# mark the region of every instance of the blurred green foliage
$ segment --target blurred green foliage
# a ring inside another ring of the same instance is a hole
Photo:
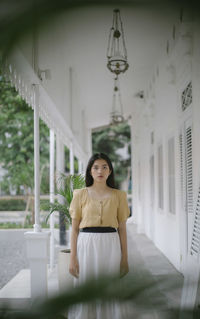
[[[26,202],[23,200],[16,200],[10,199],[12,200],[0,200],[0,211],[24,211],[26,206]]]
[[[66,174],[60,173],[60,176],[58,177],[56,190],[56,194],[62,197],[63,204],[57,201],[53,203],[47,202],[41,205],[41,208],[49,212],[46,218],[46,223],[53,212],[58,211],[63,214],[63,219],[64,217],[65,224],[69,226],[71,223],[71,217],[69,212],[69,208],[73,197],[73,192],[75,189],[79,189],[85,187],[85,177],[81,174]]]
[[[17,194],[23,193],[22,188],[25,190],[25,193],[33,193],[34,177],[34,128],[33,111],[19,95],[13,87],[1,76],[0,79],[0,165],[6,172],[1,183],[1,190],[9,194],[10,187],[15,189]],[[41,193],[48,193],[49,189],[49,129],[40,118],[40,161],[41,183]]]
[[[175,277],[160,277],[155,281],[146,273],[142,273],[140,269],[136,269],[135,273],[131,273],[120,279],[119,277],[113,276],[103,275],[96,279],[92,278],[80,285],[72,289],[71,288],[58,294],[53,297],[43,298],[42,297],[32,300],[32,304],[22,310],[12,311],[9,306],[1,307],[0,314],[0,318],[25,319],[37,318],[44,319],[50,319],[67,318],[67,311],[73,306],[81,303],[85,304],[90,303],[95,304],[97,302],[103,305],[114,300],[118,302],[127,309],[126,319],[154,318],[165,319],[175,319],[179,318],[180,310],[176,307],[169,308],[169,305],[164,295],[158,288],[158,284],[168,293],[179,288]],[[181,313],[182,317],[180,318],[188,319],[194,314],[194,318],[198,318],[200,312],[198,308],[194,310],[188,309],[183,309]]]

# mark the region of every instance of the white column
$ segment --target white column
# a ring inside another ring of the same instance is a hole
[[[39,170],[39,166],[40,162],[39,153],[39,89],[38,85],[34,85],[33,88],[33,93],[34,113],[34,185],[35,193],[34,191],[35,199],[34,197],[35,203],[35,224],[33,225],[34,229],[35,232],[39,232],[41,231],[40,220],[40,191]]]
[[[54,148],[55,150],[55,144],[54,131],[52,130],[50,130],[50,203],[54,203],[54,175],[55,157],[55,153]],[[51,233],[50,242],[50,269],[53,270],[54,266],[54,212],[50,217],[50,229]]]
[[[79,158],[78,161],[78,174],[82,174],[83,173],[82,166],[82,162]]]
[[[85,131],[87,132],[86,138],[87,144],[87,149],[88,157],[90,158],[92,155],[92,130],[93,129],[89,128]]]
[[[64,173],[64,145],[61,140],[59,136],[57,134],[56,139],[56,176],[57,182],[59,178],[61,173]],[[63,214],[59,213],[60,233],[59,231],[60,237],[60,245],[66,245],[66,235],[65,226],[63,223]],[[58,195],[58,201],[60,204],[64,204],[64,200],[62,196],[60,195]],[[58,185],[59,187],[62,185]]]
[[[48,295],[48,271],[47,267],[48,257],[49,245],[49,241],[50,231],[41,232],[27,232],[24,234],[26,239],[27,247],[27,256],[29,260],[30,270],[30,278],[31,294],[31,298],[34,299],[46,298]]]
[[[132,210],[133,220],[137,225],[137,232],[140,233],[142,232],[142,219],[141,221],[142,212],[141,207],[138,196],[139,191],[139,187],[140,179],[139,181],[140,174],[138,164],[138,154],[139,150],[138,145],[138,134],[137,123],[135,119],[137,118],[137,115],[133,113],[132,115],[131,124],[131,160],[132,180]],[[141,184],[140,187],[141,189]]]
[[[73,143],[71,140],[70,145],[70,174],[73,175],[74,173],[74,152],[73,147]]]
[[[130,219],[129,217],[129,223],[130,221],[132,222],[136,222],[135,219],[135,217],[133,213],[135,205],[134,196],[134,187],[135,187],[133,182],[134,178],[134,155],[133,157],[134,153],[133,151],[134,149],[133,137],[134,135],[133,129],[134,129],[132,121],[130,123],[131,142],[131,188],[132,190],[131,199],[132,215]]]
[[[30,268],[30,275],[31,297],[33,299],[42,298],[46,298],[48,294],[47,277],[47,265],[48,255],[49,247],[48,249],[50,231],[41,232],[39,211],[40,209],[40,195],[39,172],[39,89],[38,85],[33,85],[34,117],[34,176],[35,198],[35,218],[34,231],[30,232],[26,232],[25,235],[27,246],[27,256],[29,260]]]
[[[64,145],[61,140],[59,136],[57,134],[56,136],[56,180],[58,181],[59,178],[61,173],[64,173]],[[61,197],[57,196],[60,198],[63,198]]]
[[[87,163],[85,159],[82,164],[83,170],[83,174],[85,174],[87,165]]]

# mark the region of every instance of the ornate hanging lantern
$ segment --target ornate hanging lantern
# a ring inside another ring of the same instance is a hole
[[[107,66],[110,71],[114,73],[118,76],[120,73],[124,73],[127,70],[129,66],[127,62],[127,52],[125,44],[124,33],[119,9],[115,9],[113,12],[113,22],[112,26],[110,30],[108,45],[107,54],[108,61]]]
[[[118,78],[117,76],[114,80],[114,85],[113,98],[112,107],[112,111],[110,115],[111,118],[110,125],[113,125],[118,124],[124,122],[123,109],[123,108],[120,91],[119,82]]]

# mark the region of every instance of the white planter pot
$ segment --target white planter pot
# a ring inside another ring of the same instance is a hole
[[[69,272],[70,253],[70,249],[67,249],[59,251],[58,258],[58,279],[60,293],[61,292],[68,289],[69,289],[73,287],[73,277]]]

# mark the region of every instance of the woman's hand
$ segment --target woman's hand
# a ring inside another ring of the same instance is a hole
[[[122,277],[126,275],[129,271],[128,260],[127,243],[126,225],[126,221],[122,221],[124,222],[119,223],[119,227],[118,229],[120,240],[121,250],[121,254],[120,271],[120,277]]]
[[[128,260],[123,258],[122,256],[120,264],[120,277],[124,277],[129,271],[129,269]]]
[[[77,257],[70,257],[70,261],[69,270],[70,274],[77,278],[79,277],[79,265]]]
[[[70,258],[69,271],[71,275],[77,278],[79,277],[79,264],[77,256],[77,240],[79,232],[79,227],[80,221],[76,219],[72,218],[72,223],[71,240],[71,249]]]

